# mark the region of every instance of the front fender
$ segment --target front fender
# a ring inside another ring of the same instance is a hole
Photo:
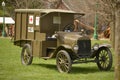
[[[56,53],[61,50],[72,50],[72,47],[68,45],[63,44],[59,46],[58,46],[55,51],[55,53]]]
[[[99,46],[98,50],[96,50],[92,49],[91,54],[92,52],[91,56],[92,58],[95,57],[100,48],[104,48],[102,47],[107,48],[111,48],[111,44],[103,44],[99,45]]]
[[[72,59],[75,59],[73,58],[77,55],[75,55],[73,49],[72,51],[72,47],[68,45],[63,44],[58,47],[56,49],[54,53],[54,56],[52,57],[56,57],[57,53],[61,50],[66,50],[68,52]]]
[[[58,47],[63,47],[67,49],[72,49],[72,47],[68,45],[63,44],[60,46]]]
[[[103,44],[99,45],[99,48],[104,47],[111,48],[111,44]]]

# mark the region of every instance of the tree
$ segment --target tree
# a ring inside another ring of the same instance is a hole
[[[46,8],[54,8],[59,4],[60,0],[5,0],[6,6],[6,11],[10,14],[8,15],[14,18],[14,9],[21,9],[19,8],[24,9],[39,9],[43,8],[41,9]],[[1,0],[0,2],[2,2]]]
[[[113,46],[115,50],[115,80],[120,80],[120,41],[119,43],[120,39],[120,35],[119,37],[120,31],[120,0],[101,0],[106,3],[107,3],[108,6],[111,7],[112,13],[112,17],[113,25],[111,29],[112,31],[111,30],[112,34],[112,40]]]
[[[21,9],[19,8],[23,9],[30,8],[28,9],[32,8],[31,9],[37,8],[36,9],[44,8],[43,0],[5,0],[6,5],[5,9],[6,7],[6,13],[9,13],[9,17],[10,16],[14,18],[14,10],[17,9]],[[2,2],[1,0],[0,2]]]
[[[111,27],[111,32],[110,30],[111,34],[110,39],[112,43],[112,47],[115,48],[115,3],[113,3],[113,0],[101,0],[103,3],[104,8],[104,12],[108,14],[107,15],[110,17],[108,18],[110,29]]]
[[[115,62],[116,60],[115,65],[115,80],[120,80],[120,34],[119,36],[120,32],[120,0],[113,0],[115,4],[115,37],[116,35],[115,40],[115,60],[116,58]]]
[[[115,80],[120,80],[120,41],[119,43],[120,39],[120,35],[119,37],[120,31],[120,0],[108,0],[108,2],[111,1],[112,3],[110,4],[114,5],[113,8],[114,6],[113,10],[113,14],[115,14],[114,21],[114,26],[113,27],[115,28],[112,28],[116,30],[114,30],[115,38],[114,36],[115,46]]]

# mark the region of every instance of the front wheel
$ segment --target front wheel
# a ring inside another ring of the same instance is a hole
[[[63,50],[61,50],[57,53],[56,60],[57,68],[59,72],[64,73],[69,73],[71,69],[72,65],[71,58],[67,51]]]
[[[21,56],[21,61],[23,65],[30,65],[31,64],[33,59],[31,47],[29,44],[25,44],[22,49]]]
[[[111,69],[113,60],[112,58],[112,54],[110,50],[108,49],[110,48],[102,47],[104,48],[100,48],[97,55],[96,56],[97,61],[97,65],[100,70],[104,70],[107,71]]]

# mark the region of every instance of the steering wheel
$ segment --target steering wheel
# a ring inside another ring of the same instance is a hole
[[[74,31],[74,24],[67,24],[63,29],[63,31],[67,31],[71,32]]]

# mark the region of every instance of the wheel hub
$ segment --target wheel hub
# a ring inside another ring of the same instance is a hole
[[[65,64],[65,61],[63,60],[61,60],[61,64]]]
[[[106,61],[106,57],[104,56],[102,56],[102,61],[105,62]]]

